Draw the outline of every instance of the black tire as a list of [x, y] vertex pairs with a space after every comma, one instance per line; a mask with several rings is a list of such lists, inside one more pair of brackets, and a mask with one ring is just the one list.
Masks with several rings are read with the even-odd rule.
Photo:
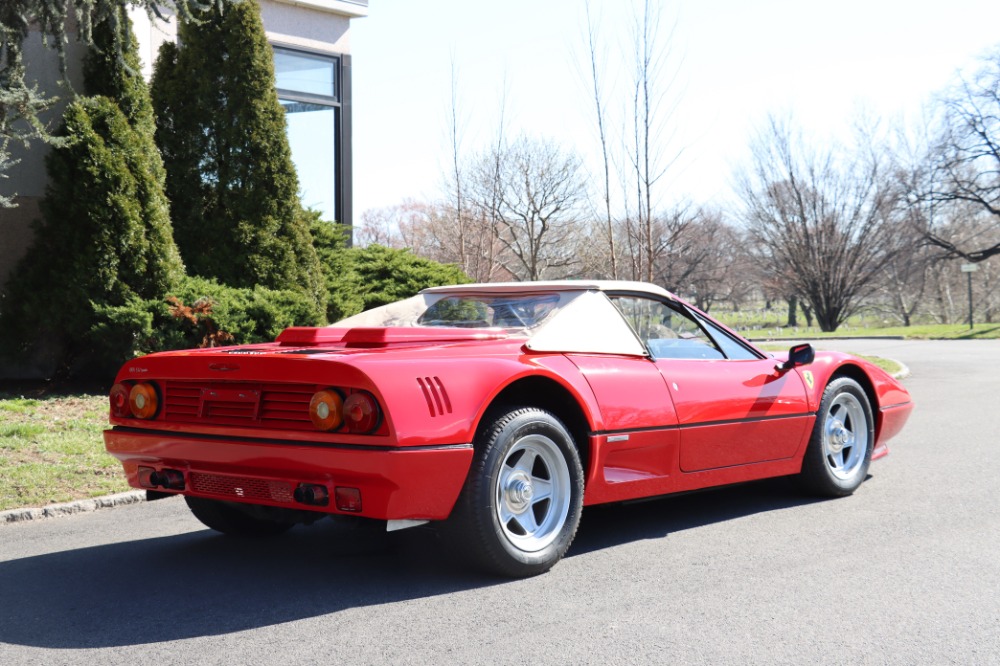
[[[255, 507], [197, 497], [185, 496], [185, 500], [193, 515], [207, 527], [227, 535], [247, 537], [263, 537], [279, 535], [289, 530], [295, 523], [251, 514]], [[267, 507], [258, 507], [266, 511]]]
[[811, 494], [827, 497], [839, 497], [852, 494], [866, 478], [874, 444], [874, 420], [871, 405], [865, 392], [857, 382], [847, 377], [842, 377], [834, 380], [826, 387], [799, 477], [800, 485]]
[[510, 577], [526, 577], [545, 573], [561, 559], [571, 544], [579, 524], [583, 500], [584, 483], [579, 453], [569, 432], [558, 418], [542, 409], [523, 407], [513, 409], [491, 419], [475, 443], [475, 457], [464, 488], [448, 526], [453, 541], [473, 563], [488, 571]]

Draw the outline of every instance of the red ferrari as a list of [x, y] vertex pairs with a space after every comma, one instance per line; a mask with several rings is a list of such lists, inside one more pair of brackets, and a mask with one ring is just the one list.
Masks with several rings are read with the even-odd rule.
[[275, 534], [329, 515], [352, 515], [386, 522], [389, 531], [437, 520], [474, 563], [510, 577], [546, 572], [565, 554], [578, 528], [582, 507], [793, 474], [808, 492], [826, 496], [849, 495], [864, 481], [871, 461], [887, 454], [886, 442], [901, 430], [913, 406], [908, 391], [878, 367], [853, 356], [797, 345], [779, 359], [765, 353], [681, 299], [653, 285], [633, 282], [566, 281], [439, 287], [321, 328], [288, 328], [272, 343], [160, 353], [129, 361], [120, 371], [110, 394], [111, 428], [104, 433], [107, 450], [122, 462], [130, 485], [159, 494], [183, 494], [193, 514], [208, 527], [229, 534]]

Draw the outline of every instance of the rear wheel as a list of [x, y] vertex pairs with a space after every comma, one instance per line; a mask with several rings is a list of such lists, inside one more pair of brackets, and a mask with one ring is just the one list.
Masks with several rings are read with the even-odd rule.
[[874, 441], [874, 421], [870, 404], [866, 394], [858, 383], [848, 377], [841, 377], [831, 382], [825, 390], [810, 442], [804, 458], [800, 480], [806, 490], [814, 494], [831, 497], [844, 496], [853, 493], [866, 477], [870, 463]]
[[552, 414], [536, 408], [520, 408], [509, 411], [494, 419], [477, 441], [474, 462], [450, 525], [453, 537], [474, 562], [483, 568], [506, 576], [523, 577], [544, 573], [560, 560], [570, 546], [579, 524], [583, 497], [583, 474], [578, 451], [565, 426]]
[[[266, 515], [268, 507], [258, 507], [196, 497], [185, 496], [185, 500], [193, 515], [206, 526], [221, 533], [236, 536], [274, 536], [288, 531], [294, 523], [280, 520]], [[260, 515], [254, 515], [254, 509], [260, 509]]]

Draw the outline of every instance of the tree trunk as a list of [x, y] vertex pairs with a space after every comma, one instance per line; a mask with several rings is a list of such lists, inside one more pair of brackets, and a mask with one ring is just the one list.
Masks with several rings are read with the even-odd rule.
[[807, 325], [808, 327], [812, 327], [813, 323], [812, 308], [806, 303], [802, 303], [801, 306], [803, 312], [806, 319]]
[[788, 317], [786, 327], [790, 328], [797, 327], [797, 317], [798, 299], [797, 295], [793, 295], [787, 298], [788, 306]]

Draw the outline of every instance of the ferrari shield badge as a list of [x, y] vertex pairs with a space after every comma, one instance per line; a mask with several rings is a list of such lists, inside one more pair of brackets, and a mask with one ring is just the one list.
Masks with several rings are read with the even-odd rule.
[[814, 379], [813, 375], [811, 371], [805, 370], [807, 371], [803, 371], [803, 377], [809, 389], [813, 389], [814, 385]]

